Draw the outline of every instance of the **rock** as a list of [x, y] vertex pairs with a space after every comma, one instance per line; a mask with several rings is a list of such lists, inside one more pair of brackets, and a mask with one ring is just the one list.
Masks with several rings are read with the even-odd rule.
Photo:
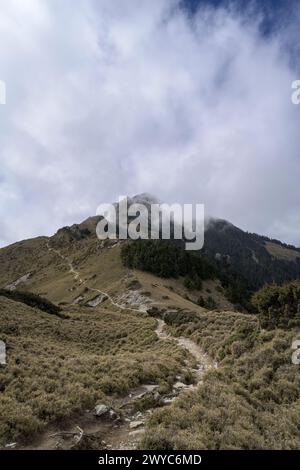
[[129, 432], [130, 437], [131, 436], [134, 436], [145, 432], [145, 429], [139, 429]]
[[106, 405], [102, 404], [98, 404], [100, 405], [96, 405], [94, 412], [95, 416], [99, 417], [103, 417], [109, 419], [113, 421], [117, 421], [121, 419], [120, 418], [118, 414], [110, 407]]
[[82, 295], [80, 295], [74, 299], [72, 303], [73, 305], [77, 305], [78, 304], [84, 300], [84, 296]]
[[31, 274], [33, 273], [29, 272], [13, 282], [13, 283], [6, 286], [5, 287], [6, 290], [12, 291], [16, 290], [17, 286], [20, 284], [26, 283], [30, 278], [33, 275]]
[[91, 307], [95, 307], [102, 303], [106, 300], [108, 299], [108, 297], [107, 295], [103, 293], [98, 295], [86, 303], [87, 306]]
[[5, 448], [12, 449], [14, 449], [16, 447], [17, 443], [15, 442], [11, 443], [9, 443], [5, 445]]
[[109, 418], [114, 421], [120, 420], [120, 418], [116, 412], [112, 409], [110, 409], [109, 412]]
[[172, 403], [176, 398], [177, 397], [173, 397], [171, 398], [164, 398], [162, 402], [163, 402], [164, 405], [168, 405]]
[[143, 385], [143, 386], [146, 390], [146, 391], [150, 392], [155, 390], [155, 389], [159, 388], [159, 385], [154, 385], [150, 384], [148, 385]]
[[148, 307], [147, 306], [151, 303], [151, 299], [143, 295], [138, 291], [136, 291], [128, 290], [127, 292], [123, 294], [118, 297], [118, 302], [126, 306], [133, 307], [136, 309], [139, 308], [143, 308], [143, 311], [147, 312], [146, 311]]
[[186, 388], [186, 384], [185, 384], [181, 382], [176, 382], [173, 386], [174, 389], [179, 389]]
[[129, 426], [131, 430], [132, 429], [135, 429], [140, 427], [144, 425], [144, 422], [140, 420], [141, 421], [132, 421]]
[[109, 406], [102, 404], [98, 404], [100, 405], [96, 405], [95, 410], [95, 416], [99, 417], [104, 416], [109, 414], [110, 408]]

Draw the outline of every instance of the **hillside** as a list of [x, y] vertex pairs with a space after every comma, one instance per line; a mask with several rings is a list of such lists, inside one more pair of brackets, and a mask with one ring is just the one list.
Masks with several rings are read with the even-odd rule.
[[[7, 345], [8, 364], [0, 368], [1, 393], [0, 398], [0, 440], [1, 446], [17, 440], [18, 447], [34, 442], [37, 447], [43, 431], [48, 429], [47, 435], [59, 429], [56, 423], [60, 422], [61, 426], [72, 425], [74, 417], [77, 425], [99, 425], [92, 412], [96, 403], [115, 406], [116, 398], [124, 396], [135, 390], [142, 394], [143, 386], [154, 383], [168, 388], [176, 379], [176, 375], [182, 370], [184, 354], [175, 344], [158, 341], [154, 332], [156, 320], [126, 311], [118, 311], [113, 308], [81, 309], [75, 306], [64, 309], [67, 319], [61, 319], [26, 305], [6, 299], [0, 295], [0, 335]], [[54, 447], [57, 439], [50, 440]], [[99, 447], [102, 441], [98, 438]]]
[[[105, 243], [100, 245], [95, 237], [70, 237], [70, 230], [62, 229], [51, 240], [44, 238], [23, 242], [4, 249], [1, 254], [6, 262], [7, 273], [2, 272], [2, 282], [7, 291], [0, 291], [0, 336], [7, 345], [8, 364], [1, 368], [2, 393], [0, 399], [1, 420], [0, 443], [4, 445], [17, 441], [18, 448], [53, 448], [59, 440], [49, 437], [55, 433], [73, 432], [79, 425], [92, 435], [93, 444], [98, 448], [111, 442], [115, 447], [136, 445], [139, 435], [130, 430], [130, 423], [137, 419], [145, 421], [148, 409], [166, 404], [176, 396], [182, 388], [194, 382], [197, 376], [197, 368], [188, 344], [184, 347], [171, 340], [166, 340], [161, 330], [157, 329], [157, 321], [144, 313], [153, 306], [160, 309], [186, 311], [192, 315], [203, 310], [186, 297], [186, 289], [180, 280], [163, 280], [149, 274], [123, 268], [119, 244]], [[60, 305], [59, 317], [50, 310], [45, 312], [43, 301], [34, 306], [28, 305], [29, 291], [42, 295]], [[117, 433], [115, 418], [109, 421], [96, 418], [93, 410], [97, 403], [110, 407], [118, 417]], [[61, 438], [58, 443], [63, 448], [71, 448], [75, 442]], [[23, 257], [24, 265], [20, 268], [19, 257]], [[106, 441], [103, 445], [103, 433]]]
[[[260, 266], [262, 275], [268, 276], [267, 262], [278, 263], [280, 276], [287, 278], [297, 276], [293, 270], [298, 268], [298, 250], [256, 235], [247, 234], [221, 220], [208, 229], [204, 254], [184, 254], [178, 245], [167, 246], [158, 241], [144, 249], [144, 242], [99, 241], [94, 233], [98, 218], [90, 218], [80, 224], [62, 228], [52, 237], [42, 237], [17, 243], [0, 250], [0, 339], [7, 344], [7, 364], [0, 367], [0, 446], [12, 445], [16, 448], [110, 448], [123, 449], [139, 447], [155, 449], [250, 448], [272, 448], [293, 449], [300, 445], [299, 426], [300, 387], [298, 369], [291, 361], [291, 343], [298, 335], [299, 304], [294, 304], [292, 322], [287, 315], [291, 292], [287, 286], [278, 294], [282, 302], [271, 313], [276, 320], [262, 326], [261, 319], [269, 319], [269, 310], [255, 315], [239, 312], [228, 296], [229, 288], [234, 289], [234, 281], [247, 266], [250, 281], [254, 266]], [[264, 308], [265, 297], [272, 303], [273, 291], [258, 293], [259, 308]], [[236, 277], [230, 278], [233, 268]], [[224, 275], [229, 284], [224, 286]]]
[[237, 274], [246, 282], [247, 286], [250, 290], [256, 290], [267, 283], [273, 282], [280, 283], [291, 280], [296, 279], [300, 277], [300, 249], [289, 245], [284, 244], [277, 240], [272, 240], [260, 235], [245, 232], [226, 221], [217, 219], [211, 219], [206, 228], [205, 237], [204, 253], [211, 260], [215, 260], [222, 270], [230, 270]]

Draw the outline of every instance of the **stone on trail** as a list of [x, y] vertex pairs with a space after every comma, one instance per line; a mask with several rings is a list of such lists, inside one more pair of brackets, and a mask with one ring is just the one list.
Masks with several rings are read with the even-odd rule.
[[98, 417], [104, 416], [109, 414], [110, 408], [109, 406], [102, 404], [98, 404], [100, 405], [96, 405], [95, 410], [95, 415]]
[[135, 429], [140, 427], [144, 425], [144, 422], [140, 420], [141, 421], [132, 421], [129, 426], [131, 430], [132, 429]]

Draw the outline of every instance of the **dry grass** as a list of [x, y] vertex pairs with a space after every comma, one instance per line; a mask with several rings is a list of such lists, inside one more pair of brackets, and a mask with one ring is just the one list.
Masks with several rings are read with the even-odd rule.
[[[0, 280], [0, 287], [4, 287], [30, 272], [31, 276], [25, 284], [20, 284], [17, 289], [25, 289], [29, 291], [46, 297], [51, 301], [55, 303], [63, 302], [70, 303], [81, 293], [84, 287], [79, 281], [74, 280], [74, 276], [69, 271], [67, 259], [72, 263], [75, 269], [80, 271], [81, 277], [86, 280], [89, 286], [113, 292], [119, 289], [121, 280], [125, 277], [128, 271], [122, 265], [119, 253], [120, 246], [111, 249], [103, 247], [95, 237], [85, 239], [70, 243], [59, 243], [56, 238], [39, 237], [35, 239], [20, 242], [0, 250], [0, 261], [1, 265]], [[67, 260], [62, 259], [55, 253], [48, 250], [47, 245], [49, 240], [52, 247], [59, 249], [61, 253]]]
[[14, 301], [0, 297], [0, 338], [6, 342], [8, 364], [0, 368], [0, 443], [4, 444], [12, 440], [22, 441], [32, 437], [38, 431], [50, 422], [63, 419], [92, 407], [99, 401], [108, 402], [115, 396], [122, 395], [141, 384], [150, 383], [172, 384], [183, 363], [184, 353], [175, 345], [159, 341], [154, 331], [156, 320], [126, 311], [118, 312], [105, 309], [69, 308], [66, 312], [70, 319], [61, 319]]
[[270, 254], [276, 258], [283, 260], [290, 261], [296, 261], [298, 257], [299, 259], [300, 257], [300, 252], [287, 248], [284, 247], [272, 242], [265, 242], [265, 247]]
[[[79, 271], [82, 278], [89, 286], [109, 292], [115, 296], [126, 289], [126, 279], [130, 271], [142, 283], [144, 291], [149, 291], [153, 299], [162, 305], [175, 304], [182, 308], [187, 308], [202, 311], [195, 305], [200, 295], [206, 298], [212, 295], [216, 301], [219, 308], [223, 310], [233, 309], [232, 304], [226, 300], [224, 293], [218, 281], [207, 280], [203, 282], [203, 288], [199, 291], [192, 291], [184, 287], [183, 279], [161, 279], [149, 273], [138, 271], [131, 271], [123, 266], [120, 257], [121, 243], [112, 248], [103, 247], [95, 237], [88, 238], [67, 244], [57, 236], [50, 239], [50, 245], [60, 251], [73, 265], [75, 269]], [[24, 285], [19, 285], [17, 289], [25, 289], [29, 291], [46, 297], [54, 303], [72, 303], [79, 295], [84, 294], [85, 299], [89, 300], [94, 294], [83, 291], [85, 286], [76, 281], [70, 272], [67, 263], [53, 252], [49, 252], [47, 248], [48, 237], [41, 237], [16, 244], [0, 250], [0, 262], [2, 267], [0, 275], [0, 287], [4, 287], [31, 271], [32, 275]]]
[[300, 445], [300, 386], [299, 367], [291, 363], [291, 344], [298, 332], [278, 330], [267, 332], [260, 330], [257, 320], [254, 316], [233, 313], [199, 313], [196, 320], [189, 317], [185, 323], [170, 325], [170, 330], [175, 334], [189, 336], [218, 360], [219, 369], [208, 372], [203, 382], [196, 391], [178, 399], [170, 408], [156, 411], [151, 418], [146, 435], [142, 443], [143, 448], [159, 449], [163, 447], [169, 449], [297, 449]]

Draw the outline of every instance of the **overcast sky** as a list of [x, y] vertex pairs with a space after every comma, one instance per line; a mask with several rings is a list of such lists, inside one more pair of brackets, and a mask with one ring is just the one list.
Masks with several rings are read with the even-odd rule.
[[300, 44], [300, 2], [285, 1], [283, 10], [274, 11], [271, 20], [267, 11], [252, 4], [251, 8], [235, 8], [220, 1], [130, 0], [0, 0], [0, 79], [7, 83], [7, 104], [0, 106], [0, 242], [2, 246], [27, 237], [52, 234], [61, 226], [78, 222], [95, 213], [98, 204], [115, 200], [118, 195], [149, 192], [166, 201], [204, 203], [208, 214], [226, 219], [246, 230], [268, 235], [300, 246], [300, 107], [291, 103], [291, 82], [300, 78], [299, 58]]

